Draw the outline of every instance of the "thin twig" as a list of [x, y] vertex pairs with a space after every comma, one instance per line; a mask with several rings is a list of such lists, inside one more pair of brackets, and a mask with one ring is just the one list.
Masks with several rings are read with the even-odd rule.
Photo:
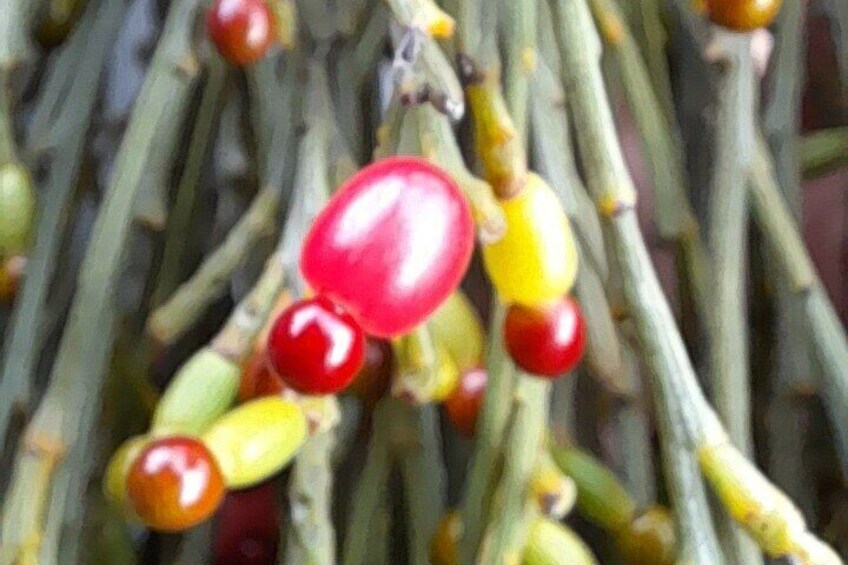
[[[75, 59], [68, 64], [75, 72], [76, 79], [67, 92], [57, 118], [72, 125], [58, 142], [54, 158], [49, 167], [43, 190], [43, 200], [33, 249], [28, 260], [24, 284], [12, 316], [0, 381], [0, 438], [5, 438], [11, 414], [16, 406], [25, 407], [30, 403], [32, 380], [43, 335], [46, 301], [67, 219], [68, 212], [82, 159], [87, 130], [97, 98], [98, 87], [105, 61], [126, 7], [126, 2], [113, 2], [114, 7], [94, 9], [79, 22], [81, 33], [77, 33], [65, 49]], [[54, 67], [52, 74], [65, 74], [66, 68]]]
[[[804, 468], [804, 421], [808, 416], [806, 407], [798, 401], [797, 389], [805, 381], [815, 380], [801, 304], [790, 295], [785, 278], [778, 275], [778, 293], [776, 307], [775, 342], [770, 382], [774, 383], [767, 416], [769, 439], [769, 475], [798, 502], [802, 509], [809, 512], [813, 504], [811, 482]], [[764, 113], [764, 128], [774, 155], [777, 179], [788, 203], [798, 219], [800, 215], [801, 184], [799, 156], [799, 135], [801, 96], [804, 79], [806, 2], [799, 0], [785, 0], [776, 21], [775, 46], [771, 61], [772, 69], [768, 78], [767, 91], [769, 102]]]
[[389, 405], [394, 400], [384, 399], [377, 406], [374, 412], [373, 421], [365, 466], [361, 474], [352, 499], [352, 511], [348, 521], [347, 534], [344, 541], [343, 557], [342, 561], [343, 565], [363, 565], [370, 563], [368, 552], [369, 531], [373, 527], [379, 513], [384, 512], [387, 499], [388, 483], [391, 467], [391, 458], [387, 434], [389, 430], [387, 424], [391, 409]]
[[[790, 501], [731, 445], [718, 418], [706, 401], [698, 385], [694, 370], [651, 262], [635, 216], [633, 185], [625, 166], [599, 68], [599, 49], [588, 8], [582, 0], [559, 0], [557, 4], [569, 103], [576, 123], [575, 129], [594, 200], [607, 221], [612, 245], [625, 281], [624, 293], [652, 379], [658, 407], [667, 411], [673, 428], [679, 435], [677, 445], [688, 452], [697, 451], [701, 468], [734, 518], [746, 528], [768, 554], [795, 557], [803, 563], [842, 563], [835, 553], [806, 529], [804, 522]], [[714, 538], [704, 532], [703, 520], [700, 531], [682, 530], [689, 554], [683, 557], [709, 563], [721, 562]], [[678, 513], [701, 497], [691, 485], [681, 485], [689, 498], [681, 500], [681, 492], [673, 492]], [[780, 531], [780, 535], [770, 539], [765, 533]], [[674, 445], [666, 434], [664, 443]]]
[[[68, 450], [80, 449], [79, 439], [90, 434], [90, 429], [81, 429], [86, 406], [98, 405], [108, 356], [99, 359], [95, 353], [106, 343], [109, 348], [114, 338], [114, 298], [117, 280], [130, 230], [134, 200], [145, 169], [145, 155], [160, 141], [157, 136], [166, 131], [160, 119], [166, 106], [172, 119], [174, 108], [185, 108], [199, 66], [192, 51], [190, 29], [200, 5], [200, 0], [183, 0], [172, 5], [164, 31], [137, 103], [126, 135], [117, 156], [110, 188], [93, 227], [93, 236], [81, 268], [76, 294], [53, 368], [51, 382], [26, 434], [17, 456], [14, 473], [6, 501], [0, 545], [0, 563], [11, 563], [23, 557], [38, 555], [42, 549], [38, 541], [45, 521], [53, 518], [47, 515], [51, 496], [56, 493], [54, 479]], [[172, 120], [170, 135], [177, 135], [180, 120]]]
[[399, 465], [408, 512], [408, 543], [409, 563], [416, 565], [428, 565], [430, 540], [445, 509], [446, 479], [439, 436], [437, 414], [433, 405], [421, 407], [402, 406], [399, 402], [393, 402], [395, 409], [392, 432], [393, 456]]
[[757, 221], [774, 256], [776, 265], [787, 282], [788, 290], [800, 300], [807, 323], [806, 328], [809, 335], [809, 344], [822, 366], [823, 374], [823, 400], [828, 411], [836, 440], [836, 449], [841, 465], [843, 476], [848, 476], [848, 422], [845, 417], [844, 407], [848, 404], [848, 378], [844, 369], [848, 364], [848, 338], [831, 302], [828, 298], [804, 245], [803, 240], [789, 208], [783, 199], [774, 176], [771, 160], [765, 141], [758, 140], [750, 185], [753, 209]]
[[815, 178], [848, 166], [848, 127], [838, 127], [823, 130], [819, 130], [807, 135], [801, 140], [800, 155], [804, 178]]
[[208, 65], [206, 81], [201, 97], [200, 104], [188, 144], [185, 164], [175, 191], [174, 202], [168, 217], [168, 222], [156, 286], [151, 301], [154, 306], [158, 306], [175, 290], [185, 273], [184, 260], [186, 253], [186, 244], [195, 207], [197, 189], [207, 156], [213, 129], [220, 115], [220, 101], [225, 90], [227, 69], [223, 60], [213, 54]]
[[332, 498], [331, 494], [333, 481], [331, 464], [331, 455], [334, 443], [334, 430], [328, 430], [317, 434], [309, 439], [300, 452], [294, 462], [289, 488], [291, 522], [288, 531], [285, 559], [281, 558], [280, 563], [295, 563], [313, 565], [335, 564], [335, 535], [330, 514]]
[[493, 511], [479, 554], [477, 563], [505, 564], [517, 561], [522, 552], [528, 531], [529, 525], [525, 511], [527, 488], [542, 445], [544, 429], [548, 419], [548, 403], [550, 396], [550, 384], [542, 379], [519, 373], [509, 434], [504, 444], [504, 466], [503, 473], [491, 501]]

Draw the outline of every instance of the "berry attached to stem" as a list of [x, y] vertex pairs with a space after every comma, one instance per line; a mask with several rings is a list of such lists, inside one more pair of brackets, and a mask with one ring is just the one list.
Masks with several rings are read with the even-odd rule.
[[776, 16], [781, 6], [781, 0], [707, 0], [706, 5], [708, 17], [714, 23], [733, 31], [742, 32], [752, 31], [756, 29], [770, 25]]
[[290, 387], [303, 394], [318, 395], [334, 394], [343, 390], [351, 383], [363, 364], [365, 352], [365, 336], [356, 321], [338, 306], [325, 297], [319, 296], [312, 299], [302, 300], [294, 304], [278, 317], [269, 335], [267, 350], [271, 366]]
[[245, 66], [256, 62], [265, 55], [273, 39], [273, 15], [264, 0], [216, 0], [208, 12], [206, 22], [208, 33], [220, 54], [233, 65]]
[[586, 337], [585, 324], [579, 307], [575, 301], [568, 297], [563, 297], [560, 301], [547, 305], [536, 307], [531, 307], [514, 304], [509, 306], [504, 324], [504, 337], [507, 351], [516, 364], [527, 372], [546, 377], [557, 377], [572, 370], [580, 361], [585, 347]]
[[223, 477], [213, 456], [203, 443], [193, 438], [176, 436], [163, 438], [152, 442], [138, 455], [130, 468], [127, 479], [127, 495], [136, 513], [146, 526], [154, 530], [169, 532], [181, 531], [203, 522], [213, 514], [223, 498], [225, 489]]
[[481, 408], [487, 382], [487, 371], [482, 368], [475, 368], [464, 372], [461, 376], [459, 385], [449, 398], [444, 401], [444, 407], [448, 418], [454, 426], [460, 433], [469, 438], [474, 436], [479, 412]]

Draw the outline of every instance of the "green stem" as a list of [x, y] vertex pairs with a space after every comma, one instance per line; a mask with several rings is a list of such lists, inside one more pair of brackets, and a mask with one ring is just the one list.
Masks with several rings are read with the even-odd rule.
[[848, 166], [848, 127], [838, 127], [816, 131], [801, 139], [800, 156], [804, 178], [810, 179], [825, 175], [833, 171]]
[[529, 527], [525, 510], [529, 483], [534, 468], [538, 460], [548, 418], [548, 408], [550, 397], [550, 383], [527, 374], [519, 374], [515, 394], [511, 424], [508, 429], [509, 434], [504, 444], [504, 464], [502, 476], [492, 498], [491, 518], [479, 554], [478, 563], [504, 564], [516, 562], [522, 554]]
[[828, 298], [804, 245], [803, 239], [775, 180], [770, 154], [764, 141], [759, 139], [750, 186], [753, 210], [758, 224], [775, 259], [774, 263], [787, 283], [787, 289], [800, 303], [806, 322], [809, 344], [822, 366], [823, 390], [822, 399], [829, 414], [836, 441], [836, 449], [844, 476], [848, 476], [848, 424], [844, 416], [844, 408], [848, 403], [848, 381], [844, 369], [848, 364], [848, 338], [835, 310]]
[[391, 468], [390, 444], [387, 437], [389, 417], [391, 412], [390, 399], [385, 399], [379, 403], [374, 412], [372, 428], [365, 465], [353, 494], [352, 511], [348, 521], [348, 526], [343, 549], [342, 565], [364, 565], [369, 563], [369, 533], [378, 518], [378, 514], [386, 511], [388, 485]]
[[280, 563], [296, 563], [306, 565], [329, 565], [335, 563], [335, 533], [332, 526], [331, 513], [333, 475], [332, 477], [331, 456], [334, 444], [334, 432], [330, 430], [316, 435], [309, 439], [295, 460], [289, 486], [290, 518], [286, 547], [285, 560], [281, 558]]
[[504, 3], [503, 8], [498, 14], [504, 23], [505, 30], [504, 41], [507, 48], [504, 74], [505, 96], [508, 108], [517, 132], [526, 140], [530, 80], [535, 70], [537, 56], [536, 47], [537, 7], [539, 0], [523, 0]]
[[186, 242], [188, 238], [195, 206], [197, 190], [201, 174], [204, 168], [211, 141], [214, 137], [212, 133], [220, 112], [220, 102], [225, 89], [227, 72], [225, 64], [219, 57], [211, 56], [206, 81], [188, 145], [185, 165], [175, 191], [174, 203], [168, 218], [168, 223], [156, 287], [152, 297], [152, 304], [157, 307], [175, 290], [185, 273]]
[[[755, 96], [756, 88], [749, 35], [719, 34], [715, 44], [723, 48], [717, 98], [714, 170], [711, 191], [709, 234], [714, 276], [713, 308], [708, 319], [710, 328], [709, 345], [710, 382], [716, 408], [734, 444], [748, 457], [753, 457], [750, 373], [747, 321], [747, 267], [749, 213], [746, 182], [751, 161], [751, 150], [756, 109]], [[731, 523], [726, 513], [718, 515], [718, 524], [728, 559], [733, 563], [748, 564], [762, 563], [761, 553], [748, 537], [735, 525]]]
[[[91, 434], [90, 427], [83, 417], [85, 406], [98, 406], [108, 357], [98, 358], [96, 353], [105, 344], [109, 349], [114, 338], [114, 295], [132, 220], [133, 204], [145, 170], [146, 156], [164, 136], [175, 136], [181, 123], [173, 117], [176, 109], [184, 110], [195, 81], [197, 66], [188, 37], [201, 2], [197, 0], [183, 0], [173, 4], [151, 67], [135, 107], [128, 130], [117, 156], [110, 186], [93, 228], [93, 235], [81, 267], [76, 294], [51, 375], [51, 382], [33, 419], [27, 428], [22, 446], [18, 452], [6, 507], [22, 510], [4, 513], [0, 543], [0, 563], [12, 563], [25, 555], [39, 552], [39, 544], [31, 542], [39, 539], [45, 521], [54, 519], [49, 509], [51, 496], [57, 493], [54, 480], [67, 452], [81, 449], [80, 440]], [[166, 125], [160, 121], [167, 114], [173, 119]]]
[[442, 459], [441, 443], [439, 438], [437, 413], [434, 406], [411, 407], [395, 402], [396, 410], [393, 420], [393, 455], [399, 464], [408, 514], [407, 519], [409, 562], [414, 565], [426, 565], [430, 564], [429, 543], [445, 510], [446, 475]]
[[[34, 246], [29, 257], [22, 291], [13, 311], [0, 381], [0, 438], [6, 437], [10, 417], [16, 406], [25, 407], [30, 402], [32, 381], [42, 342], [47, 298], [68, 216], [75, 186], [82, 160], [88, 126], [96, 103], [98, 88], [107, 55], [114, 40], [118, 24], [125, 12], [126, 2], [112, 2], [88, 13], [80, 23], [80, 33], [74, 35], [66, 49], [70, 55], [68, 64], [73, 70], [77, 79], [66, 93], [56, 119], [69, 122], [66, 136], [58, 140], [54, 159], [50, 164], [43, 188], [43, 204], [40, 211]], [[67, 73], [67, 68], [55, 67], [48, 78], [48, 83], [54, 75]]]
[[566, 83], [567, 98], [575, 124], [575, 131], [590, 189], [607, 225], [623, 282], [623, 289], [651, 378], [659, 420], [670, 422], [661, 428], [663, 453], [667, 463], [666, 477], [682, 536], [681, 557], [696, 563], [721, 563], [721, 557], [710, 518], [705, 493], [690, 449], [712, 434], [723, 437], [720, 424], [703, 397], [672, 314], [652, 266], [640, 232], [634, 210], [635, 192], [621, 152], [600, 69], [600, 48], [588, 8], [582, 0], [560, 0], [555, 3]]
[[[841, 563], [833, 551], [806, 529], [804, 522], [790, 501], [727, 441], [724, 429], [699, 388], [693, 367], [645, 246], [633, 206], [634, 191], [617, 137], [599, 66], [599, 50], [589, 11], [583, 0], [558, 0], [558, 16], [569, 100], [590, 189], [608, 224], [612, 247], [623, 275], [625, 297], [651, 377], [658, 411], [666, 411], [671, 429], [662, 434], [663, 442], [690, 457], [693, 451], [697, 451], [701, 469], [716, 491], [724, 505], [769, 554], [797, 557], [803, 563]], [[698, 482], [684, 483], [670, 470], [681, 489], [672, 493], [678, 514], [696, 506], [703, 518], [694, 530], [682, 529], [684, 558], [697, 562], [721, 563], [720, 554], [709, 524], [707, 510]], [[774, 539], [768, 536], [777, 530], [780, 534]]]
[[[793, 296], [784, 277], [778, 275], [778, 291], [776, 310], [775, 344], [770, 379], [774, 383], [768, 414], [769, 475], [796, 500], [808, 514], [813, 505], [811, 483], [804, 469], [804, 421], [808, 416], [806, 407], [798, 401], [797, 389], [815, 378], [801, 305]], [[801, 178], [799, 156], [799, 131], [802, 88], [804, 80], [806, 3], [800, 0], [785, 0], [776, 22], [775, 47], [772, 57], [772, 68], [767, 87], [770, 97], [764, 113], [764, 126], [775, 160], [775, 172], [782, 191], [796, 218], [800, 217]]]

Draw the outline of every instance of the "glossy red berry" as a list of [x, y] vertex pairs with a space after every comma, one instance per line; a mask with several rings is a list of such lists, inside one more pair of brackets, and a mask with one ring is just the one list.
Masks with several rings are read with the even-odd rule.
[[363, 364], [365, 352], [365, 336], [358, 324], [351, 316], [327, 298], [320, 296], [296, 302], [278, 317], [270, 332], [267, 349], [271, 366], [287, 385], [299, 392], [312, 395], [335, 394], [346, 388], [353, 380]]
[[261, 565], [277, 562], [277, 555], [280, 521], [277, 488], [273, 481], [267, 481], [253, 488], [230, 492], [226, 496], [218, 514], [213, 549], [215, 565]]
[[256, 62], [264, 56], [273, 40], [273, 15], [264, 0], [216, 0], [208, 11], [206, 20], [208, 33], [220, 54], [232, 64], [243, 66]]
[[586, 337], [585, 324], [578, 304], [568, 296], [554, 303], [535, 307], [522, 306], [513, 304], [508, 307], [504, 327], [504, 337], [507, 351], [518, 366], [527, 372], [546, 377], [557, 377], [571, 370], [579, 363], [585, 347]]
[[457, 430], [467, 437], [474, 437], [478, 417], [482, 403], [487, 382], [487, 372], [482, 368], [475, 368], [464, 372], [460, 378], [460, 382], [456, 390], [443, 403], [448, 418]]
[[300, 265], [304, 277], [316, 293], [325, 295], [346, 308], [368, 334], [386, 338], [406, 333], [424, 321], [449, 295], [459, 284], [468, 266], [474, 246], [474, 228], [470, 208], [456, 183], [442, 170], [420, 158], [398, 157], [379, 161], [363, 169], [343, 186], [318, 216], [304, 243]]
[[348, 390], [359, 397], [365, 404], [372, 406], [385, 395], [391, 384], [394, 362], [393, 352], [390, 342], [376, 338], [369, 337], [366, 342], [365, 357], [363, 365]]
[[127, 476], [127, 496], [139, 518], [152, 530], [171, 532], [184, 530], [200, 523], [211, 517], [219, 505], [225, 493], [224, 479], [210, 451], [198, 440], [187, 437], [168, 437], [154, 441], [142, 450], [131, 466]]

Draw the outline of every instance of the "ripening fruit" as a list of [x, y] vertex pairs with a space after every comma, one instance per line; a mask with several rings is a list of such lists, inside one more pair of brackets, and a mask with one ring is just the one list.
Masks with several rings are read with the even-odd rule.
[[145, 436], [136, 436], [127, 440], [114, 452], [107, 465], [103, 480], [103, 489], [106, 496], [123, 514], [125, 518], [130, 519], [135, 518], [133, 510], [127, 496], [127, 478], [132, 465], [143, 448], [149, 443], [150, 439]]
[[277, 562], [277, 552], [280, 535], [280, 506], [277, 488], [273, 481], [267, 481], [253, 488], [227, 493], [216, 518], [216, 527], [213, 546], [214, 565], [263, 565]]
[[20, 254], [27, 249], [30, 234], [34, 219], [36, 203], [34, 190], [27, 170], [22, 166], [12, 163], [0, 164], [0, 259]]
[[597, 565], [597, 561], [591, 551], [581, 539], [572, 531], [564, 525], [549, 519], [536, 519], [530, 529], [522, 560], [522, 565], [558, 565], [562, 564], [575, 565]]
[[538, 307], [530, 307], [512, 304], [508, 307], [504, 324], [504, 338], [507, 351], [518, 367], [532, 374], [548, 377], [558, 377], [570, 371], [579, 363], [585, 347], [586, 337], [585, 324], [579, 307], [575, 301], [569, 297], [562, 297], [558, 302]]
[[208, 33], [220, 54], [233, 65], [244, 66], [256, 62], [266, 54], [273, 40], [273, 15], [264, 0], [216, 0], [207, 13], [206, 22]]
[[434, 337], [445, 346], [460, 371], [464, 371], [479, 366], [483, 361], [483, 353], [485, 337], [481, 321], [475, 309], [468, 299], [461, 291], [457, 290], [449, 296], [427, 321], [429, 327]]
[[420, 158], [396, 157], [379, 161], [363, 169], [343, 185], [316, 219], [305, 240], [300, 261], [301, 270], [307, 282], [316, 293], [325, 295], [345, 308], [369, 335], [388, 338], [405, 334], [424, 321], [458, 286], [468, 266], [474, 246], [474, 227], [470, 208], [456, 183], [442, 170]]
[[664, 508], [659, 506], [652, 506], [636, 516], [616, 533], [616, 541], [621, 553], [630, 565], [669, 565], [675, 562], [676, 534], [673, 519], [669, 512]]
[[461, 376], [459, 384], [454, 392], [443, 403], [447, 417], [458, 431], [466, 437], [474, 437], [479, 413], [481, 408], [487, 382], [487, 371], [482, 368], [476, 368], [465, 371]]
[[365, 356], [364, 363], [348, 389], [368, 405], [373, 406], [389, 389], [393, 372], [394, 358], [393, 351], [389, 341], [369, 337], [366, 341]]
[[504, 302], [512, 302], [532, 306], [554, 301], [571, 290], [575, 279], [578, 263], [577, 249], [568, 220], [557, 197], [545, 181], [537, 175], [529, 172], [525, 188], [514, 197], [500, 202], [506, 220], [506, 231], [503, 237], [495, 243], [483, 246], [483, 255], [486, 269], [495, 288]]
[[301, 408], [294, 402], [278, 397], [266, 397], [247, 402], [232, 410], [212, 426], [203, 436], [203, 440], [215, 457], [228, 488], [245, 488], [266, 480], [288, 464], [306, 440], [308, 431], [306, 418]]
[[193, 438], [176, 436], [157, 439], [142, 450], [131, 465], [127, 478], [127, 495], [136, 513], [146, 526], [157, 531], [174, 532], [184, 530], [205, 521], [215, 512], [223, 497], [225, 489], [223, 477], [213, 456], [203, 443]]
[[751, 31], [771, 24], [780, 10], [781, 0], [706, 0], [707, 15], [712, 22], [731, 30], [740, 32]]
[[197, 351], [179, 370], [158, 402], [151, 422], [151, 434], [159, 436], [166, 435], [198, 435], [204, 431], [227, 411], [237, 397], [240, 378], [240, 367], [213, 349], [207, 347]]
[[458, 543], [462, 530], [462, 523], [460, 515], [458, 511], [452, 511], [442, 517], [437, 526], [430, 543], [430, 560], [433, 565], [457, 565], [459, 562]]
[[311, 395], [335, 394], [345, 389], [353, 380], [363, 364], [365, 352], [365, 335], [352, 316], [324, 296], [296, 302], [277, 318], [268, 337], [267, 353], [272, 368], [286, 384], [298, 392]]

